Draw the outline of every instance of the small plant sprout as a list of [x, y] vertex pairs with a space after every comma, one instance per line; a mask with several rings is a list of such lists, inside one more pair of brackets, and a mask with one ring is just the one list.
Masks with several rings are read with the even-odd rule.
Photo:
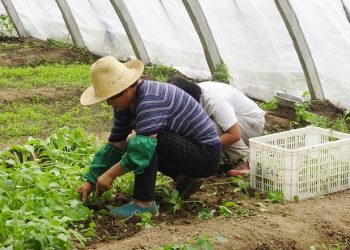
[[162, 250], [211, 250], [214, 248], [213, 247], [208, 236], [198, 236], [195, 240], [191, 239], [187, 240], [190, 241], [183, 244], [170, 244], [159, 249]]
[[283, 203], [285, 201], [283, 193], [280, 191], [270, 191], [266, 194], [266, 198], [263, 200], [268, 202], [271, 203]]
[[220, 210], [220, 214], [225, 216], [229, 216], [233, 214], [233, 210], [232, 212], [231, 208], [235, 208], [237, 205], [236, 203], [232, 201], [227, 201], [229, 202], [225, 202], [223, 205], [219, 206]]
[[268, 100], [266, 102], [262, 103], [259, 105], [262, 109], [267, 111], [276, 109], [278, 107], [278, 103], [276, 98], [274, 96], [272, 97]]
[[245, 181], [242, 176], [239, 176], [235, 177], [231, 177], [233, 182], [234, 183], [238, 186], [235, 188], [234, 187], [234, 192], [243, 192], [247, 195], [249, 196], [248, 190], [249, 186], [249, 182]]
[[214, 73], [212, 75], [212, 80], [215, 81], [226, 83], [230, 83], [229, 82], [232, 78], [229, 73], [227, 66], [223, 63], [220, 63], [215, 69]]
[[215, 210], [212, 210], [206, 207], [202, 209], [198, 212], [199, 213], [197, 215], [198, 219], [203, 220], [208, 220], [213, 218], [214, 216], [214, 214]]
[[0, 14], [0, 37], [3, 36], [8, 35], [12, 35], [14, 33], [15, 29], [15, 28], [14, 24], [9, 16], [4, 14]]
[[139, 222], [136, 224], [144, 228], [148, 228], [153, 227], [154, 224], [152, 220], [152, 214], [149, 212], [146, 212], [138, 214], [139, 218], [140, 216], [141, 222]]
[[331, 129], [335, 130], [340, 132], [349, 133], [349, 131], [348, 127], [347, 122], [350, 121], [350, 115], [349, 117], [350, 110], [345, 110], [342, 115], [338, 115], [340, 116], [330, 125]]
[[327, 128], [329, 123], [328, 118], [309, 111], [309, 102], [302, 102], [300, 103], [296, 103], [294, 107], [295, 109], [295, 113], [296, 121], [291, 122], [291, 127], [294, 128], [298, 128], [303, 127], [307, 124], [308, 124], [323, 128]]
[[145, 67], [145, 74], [154, 78], [155, 78], [156, 81], [162, 82], [166, 82], [167, 79], [173, 75], [176, 71], [172, 66], [167, 66], [160, 64], [156, 64]]

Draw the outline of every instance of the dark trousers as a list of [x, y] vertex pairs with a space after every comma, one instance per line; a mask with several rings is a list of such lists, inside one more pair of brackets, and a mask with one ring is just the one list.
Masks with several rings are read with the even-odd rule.
[[143, 201], [150, 201], [154, 200], [154, 193], [157, 171], [159, 171], [165, 175], [169, 176], [175, 180], [179, 174], [198, 178], [204, 178], [215, 174], [219, 165], [221, 150], [209, 150], [204, 145], [196, 144], [187, 138], [170, 131], [159, 131], [157, 137], [157, 147], [149, 166], [145, 169], [143, 173], [135, 175], [135, 181], [134, 198]]

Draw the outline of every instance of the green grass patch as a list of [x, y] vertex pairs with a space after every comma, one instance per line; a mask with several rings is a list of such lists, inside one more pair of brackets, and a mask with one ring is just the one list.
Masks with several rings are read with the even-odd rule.
[[176, 70], [171, 66], [167, 66], [160, 64], [153, 64], [155, 65], [146, 66], [145, 69], [145, 74], [153, 78], [157, 81], [162, 82], [166, 82], [167, 79], [172, 76], [176, 73]]
[[73, 64], [65, 65], [57, 64], [55, 65], [44, 65], [36, 67], [20, 67], [16, 68], [0, 67], [1, 76], [0, 79], [0, 87], [25, 88], [32, 88], [44, 86], [51, 86], [63, 88], [70, 86], [74, 86], [78, 87], [87, 86], [90, 84], [89, 75], [89, 71], [90, 65], [78, 64]]
[[61, 127], [66, 126], [73, 128], [82, 127], [87, 131], [92, 133], [110, 130], [113, 113], [111, 108], [105, 103], [89, 106], [81, 106], [77, 97], [72, 99], [65, 99], [53, 102], [49, 101], [41, 100], [28, 103], [26, 102], [13, 102], [1, 105], [0, 106], [0, 141], [5, 145], [14, 138], [26, 136], [45, 137], [54, 130]]

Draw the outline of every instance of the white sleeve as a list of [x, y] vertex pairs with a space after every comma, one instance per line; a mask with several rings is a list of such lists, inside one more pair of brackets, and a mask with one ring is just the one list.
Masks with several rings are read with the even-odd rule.
[[233, 126], [237, 122], [237, 118], [233, 106], [225, 100], [220, 100], [220, 101], [216, 103], [213, 107], [212, 113], [214, 121], [217, 123], [224, 132], [226, 131]]

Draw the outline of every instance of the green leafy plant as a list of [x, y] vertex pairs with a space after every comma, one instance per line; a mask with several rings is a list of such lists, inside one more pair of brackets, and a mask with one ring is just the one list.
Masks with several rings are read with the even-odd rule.
[[213, 218], [214, 216], [214, 214], [215, 210], [212, 210], [206, 207], [204, 208], [203, 208], [199, 211], [197, 215], [198, 219], [203, 220], [208, 220]]
[[95, 223], [91, 222], [86, 230], [75, 226], [77, 222], [91, 219], [92, 212], [80, 201], [75, 190], [81, 183], [80, 177], [86, 170], [84, 166], [88, 166], [95, 149], [95, 140], [85, 136], [81, 129], [71, 130], [67, 127], [58, 130], [45, 140], [30, 138], [25, 146], [14, 146], [0, 152], [0, 225], [0, 248], [21, 249], [46, 249], [50, 248], [61, 249], [67, 249], [72, 248], [72, 239], [84, 246], [85, 239], [94, 235]]
[[236, 207], [238, 205], [234, 202], [232, 201], [228, 201], [226, 202], [220, 206], [219, 205], [220, 210], [220, 214], [225, 216], [229, 216], [233, 214], [233, 211], [231, 209]]
[[52, 45], [58, 48], [73, 48], [74, 46], [73, 42], [72, 41], [69, 36], [64, 39], [59, 39], [61, 40], [55, 39], [49, 39], [47, 40], [48, 44]]
[[234, 187], [234, 192], [243, 192], [247, 195], [249, 196], [248, 189], [250, 185], [249, 186], [249, 182], [247, 182], [242, 176], [239, 176], [235, 177], [231, 177], [232, 181], [238, 186], [235, 188]]
[[284, 197], [283, 192], [279, 191], [269, 191], [266, 195], [265, 199], [263, 200], [268, 202], [271, 203], [283, 203], [285, 201]]
[[4, 14], [1, 14], [0, 17], [0, 36], [4, 36], [6, 35], [5, 32], [1, 32], [1, 30], [8, 32], [10, 34], [12, 34], [14, 32], [15, 28], [14, 24], [9, 16]]
[[329, 123], [328, 118], [309, 111], [309, 102], [303, 102], [299, 103], [296, 103], [294, 107], [295, 109], [295, 113], [296, 121], [291, 122], [291, 127], [294, 128], [304, 127], [306, 125], [313, 125], [318, 127], [327, 128]]
[[213, 248], [213, 247], [208, 236], [199, 236], [195, 239], [194, 243], [192, 239], [188, 240], [191, 242], [187, 242], [183, 244], [173, 244], [162, 247], [161, 250], [212, 250]]
[[141, 213], [137, 215], [141, 218], [141, 222], [139, 222], [136, 224], [144, 228], [148, 228], [153, 227], [154, 224], [152, 220], [152, 214], [149, 212], [143, 212], [145, 213]]
[[276, 99], [277, 98], [273, 96], [273, 97], [265, 102], [260, 104], [259, 106], [264, 110], [268, 110], [267, 111], [276, 109], [278, 107], [278, 103]]
[[145, 68], [145, 74], [152, 77], [156, 79], [156, 81], [162, 82], [166, 82], [167, 79], [173, 75], [177, 71], [171, 66], [166, 66], [158, 63], [153, 65], [147, 66]]
[[229, 82], [232, 78], [229, 73], [227, 66], [223, 63], [221, 63], [216, 67], [214, 72], [211, 77], [213, 81], [216, 81], [225, 83], [229, 83]]
[[331, 124], [330, 128], [334, 130], [346, 133], [349, 133], [349, 131], [348, 127], [347, 122], [350, 121], [350, 117], [349, 115], [350, 111], [349, 110], [345, 110], [342, 115], [338, 115], [340, 116]]

